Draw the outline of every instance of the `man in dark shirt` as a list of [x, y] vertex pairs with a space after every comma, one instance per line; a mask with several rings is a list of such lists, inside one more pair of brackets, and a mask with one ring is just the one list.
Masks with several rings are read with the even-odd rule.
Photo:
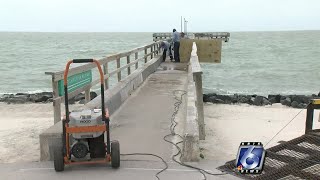
[[166, 41], [162, 41], [160, 45], [160, 48], [163, 48], [163, 63], [165, 61], [167, 54], [168, 51], [169, 53], [170, 59], [172, 60], [173, 59], [171, 51], [171, 44], [170, 44]]

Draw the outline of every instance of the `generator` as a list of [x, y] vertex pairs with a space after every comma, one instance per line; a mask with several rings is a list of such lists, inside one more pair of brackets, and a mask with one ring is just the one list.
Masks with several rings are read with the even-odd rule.
[[[65, 165], [80, 164], [110, 163], [113, 168], [118, 168], [120, 165], [120, 146], [117, 140], [110, 141], [110, 136], [109, 125], [110, 119], [108, 111], [105, 107], [104, 94], [104, 76], [99, 61], [92, 59], [74, 59], [69, 61], [68, 60], [64, 74], [64, 89], [65, 107], [66, 115], [62, 122], [63, 133], [62, 138], [62, 147], [56, 146], [54, 149], [54, 167], [56, 172], [64, 171]], [[86, 109], [76, 110], [69, 112], [67, 79], [69, 68], [72, 63], [95, 63], [97, 66], [100, 74], [101, 88], [101, 109]]]

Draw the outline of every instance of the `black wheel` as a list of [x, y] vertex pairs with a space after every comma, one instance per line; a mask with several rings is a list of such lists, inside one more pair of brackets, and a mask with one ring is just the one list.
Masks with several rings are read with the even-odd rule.
[[120, 146], [118, 141], [115, 140], [111, 142], [111, 166], [114, 168], [118, 168], [120, 165]]
[[60, 147], [55, 147], [54, 150], [54, 155], [53, 153], [54, 157], [53, 156], [54, 160], [54, 165], [55, 171], [59, 172], [64, 171], [64, 159], [63, 152], [61, 147], [59, 148]]

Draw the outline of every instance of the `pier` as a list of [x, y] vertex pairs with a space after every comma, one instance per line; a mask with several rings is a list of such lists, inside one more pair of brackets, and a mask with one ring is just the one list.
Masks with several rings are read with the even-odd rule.
[[[220, 36], [209, 40], [191, 39], [185, 39], [181, 41], [180, 53], [189, 54], [181, 57], [181, 63], [173, 63], [168, 59], [162, 63], [162, 52], [157, 33], [156, 41], [147, 45], [123, 52], [107, 56], [99, 60], [104, 72], [105, 84], [105, 106], [109, 109], [111, 139], [119, 140], [121, 152], [121, 168], [116, 171], [106, 167], [92, 168], [92, 172], [85, 174], [80, 167], [71, 167], [73, 172], [78, 171], [78, 177], [89, 178], [91, 173], [97, 172], [96, 178], [106, 176], [116, 179], [127, 179], [133, 176], [137, 179], [153, 179], [156, 172], [165, 167], [161, 160], [148, 156], [128, 156], [124, 154], [139, 153], [146, 153], [155, 154], [163, 158], [168, 164], [168, 170], [160, 178], [175, 179], [201, 179], [203, 175], [196, 170], [181, 166], [173, 161], [173, 157], [176, 153], [180, 154], [175, 159], [184, 163], [190, 163], [198, 167], [204, 168], [212, 173], [222, 173], [215, 168], [225, 162], [214, 162], [201, 159], [201, 154], [199, 144], [199, 140], [205, 140], [206, 136], [203, 110], [202, 79], [203, 73], [200, 65], [201, 61], [210, 61], [214, 63], [221, 61], [221, 48], [218, 61], [211, 55], [209, 60], [198, 56], [204, 49], [202, 43], [220, 42], [217, 47], [221, 47], [221, 43], [230, 36]], [[24, 168], [21, 164], [16, 166], [22, 170], [14, 173], [23, 174], [25, 178], [41, 179], [56, 179], [57, 174], [53, 170], [53, 147], [62, 142], [62, 125], [61, 120], [64, 114], [64, 97], [61, 87], [64, 70], [56, 72], [46, 72], [46, 78], [51, 77], [53, 96], [53, 109], [52, 126], [40, 134], [40, 162]], [[85, 96], [85, 103], [83, 108], [101, 108], [100, 96], [90, 98], [90, 91], [99, 83], [99, 79], [95, 76], [92, 63], [70, 68], [68, 78], [70, 89], [68, 96], [69, 100], [84, 92]], [[67, 179], [71, 174], [65, 171], [66, 175], [59, 175], [59, 179]], [[175, 144], [182, 150], [180, 151], [166, 140]], [[217, 175], [207, 179], [220, 179]], [[161, 36], [170, 40], [169, 36]], [[111, 84], [112, 77], [115, 81]], [[233, 178], [228, 175], [224, 177]], [[209, 50], [213, 50], [212, 45]], [[10, 179], [9, 174], [6, 179]]]

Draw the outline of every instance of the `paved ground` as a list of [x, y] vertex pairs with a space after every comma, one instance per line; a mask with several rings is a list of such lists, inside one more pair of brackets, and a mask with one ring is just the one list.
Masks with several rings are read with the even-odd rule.
[[[177, 152], [173, 146], [163, 140], [164, 136], [170, 133], [169, 128], [171, 124], [170, 120], [174, 110], [174, 104], [176, 101], [173, 94], [175, 90], [184, 90], [187, 79], [187, 73], [178, 69], [183, 69], [182, 65], [171, 63], [163, 63], [157, 72], [151, 75], [141, 87], [135, 92], [131, 96], [121, 108], [113, 116], [111, 120], [112, 122], [111, 139], [116, 139], [120, 141], [121, 153], [154, 153], [164, 158], [168, 163], [169, 169], [159, 175], [160, 179], [172, 179], [183, 180], [203, 179], [202, 175], [197, 171], [183, 167], [175, 163], [171, 159], [172, 155]], [[0, 164], [0, 172], [2, 176], [0, 179], [4, 179], [8, 180], [15, 179], [49, 180], [54, 179], [107, 179], [119, 180], [134, 179], [156, 179], [155, 174], [163, 168], [164, 166], [161, 160], [148, 156], [121, 156], [121, 167], [115, 170], [104, 165], [84, 166], [68, 166], [63, 173], [55, 173], [52, 162], [38, 162], [26, 163]], [[210, 162], [202, 161], [194, 165], [216, 173], [221, 173], [215, 168], [225, 162]], [[182, 105], [176, 119], [179, 124], [176, 129], [178, 133], [181, 133], [183, 125], [182, 119], [183, 115], [184, 105]], [[231, 176], [208, 176], [208, 179], [235, 179]], [[179, 97], [183, 91], [175, 92]], [[176, 142], [180, 140], [177, 138], [172, 139]]]
[[[124, 159], [121, 162], [121, 167], [118, 169], [113, 169], [109, 166], [102, 165], [80, 166], [70, 166], [66, 168], [64, 172], [60, 173], [55, 172], [53, 166], [52, 162], [43, 162], [39, 163], [35, 162], [31, 163], [24, 163], [0, 164], [1, 179], [8, 180], [46, 180], [68, 180], [72, 179], [81, 180], [107, 179], [118, 180], [139, 180], [143, 179], [148, 180], [156, 179], [155, 174], [161, 170], [164, 166], [160, 161], [140, 161], [144, 158], [138, 157], [139, 161], [128, 161]], [[182, 167], [174, 163], [169, 163], [169, 168], [158, 176], [162, 180], [198, 180], [203, 179], [203, 176], [197, 171], [187, 168]], [[204, 169], [210, 170], [214, 173], [221, 173], [214, 169], [214, 163], [210, 162], [202, 162], [199, 164], [195, 164], [196, 166], [206, 168]], [[236, 179], [232, 176], [227, 175], [219, 176], [211, 176], [207, 175], [207, 180], [222, 179]]]

